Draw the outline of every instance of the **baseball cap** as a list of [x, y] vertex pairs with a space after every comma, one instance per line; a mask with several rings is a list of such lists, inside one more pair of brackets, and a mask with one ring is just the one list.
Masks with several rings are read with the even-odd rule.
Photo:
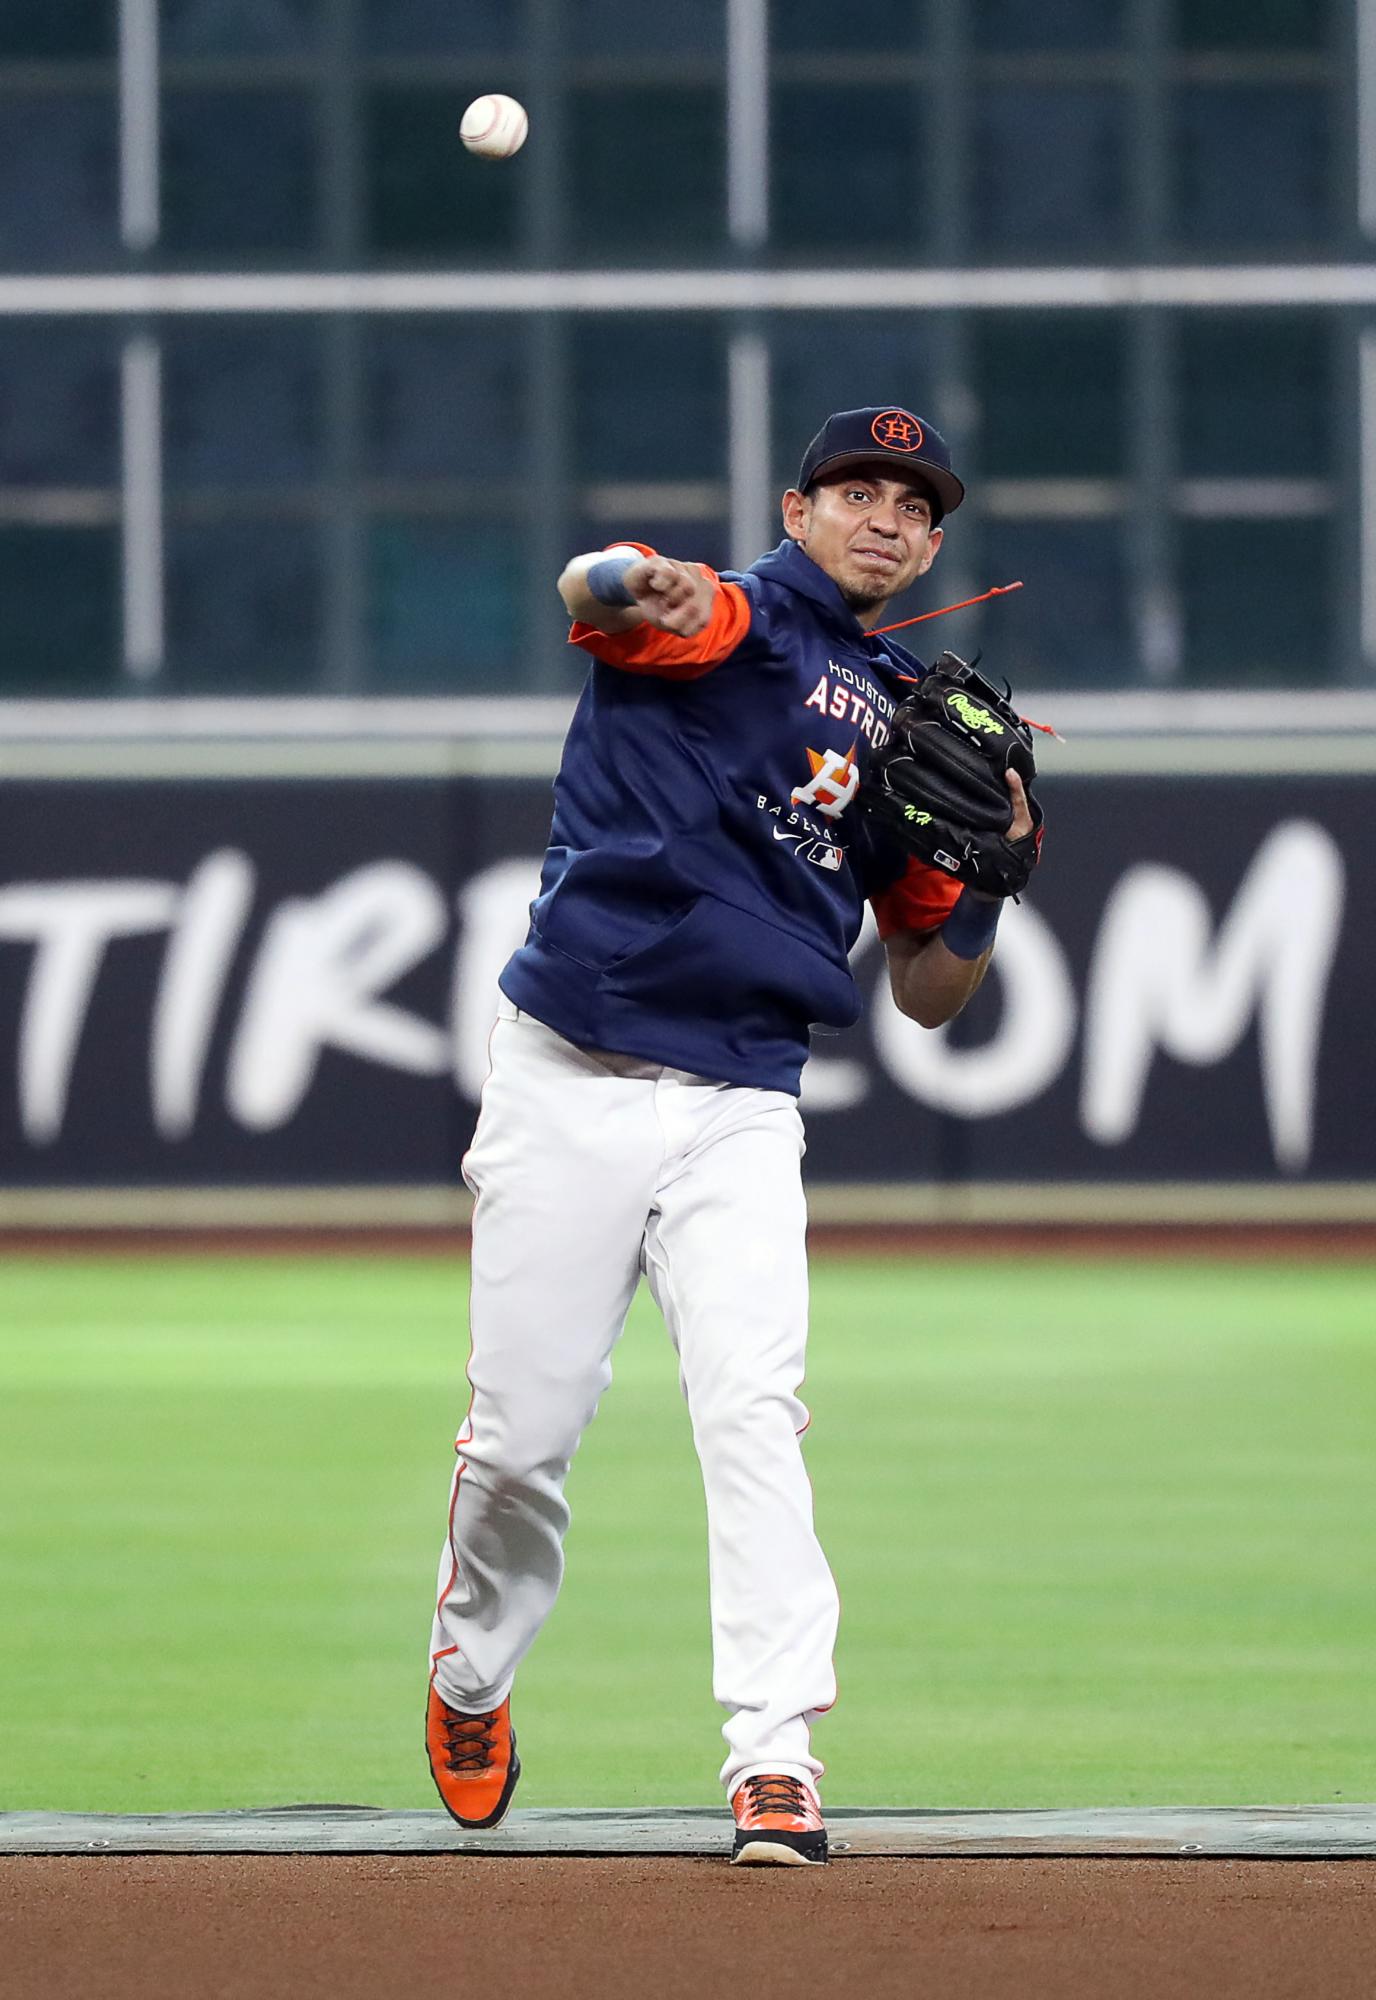
[[796, 487], [803, 492], [821, 475], [863, 463], [879, 463], [908, 470], [922, 478], [935, 491], [942, 516], [955, 510], [966, 495], [963, 483], [951, 470], [950, 449], [935, 428], [902, 407], [867, 408], [837, 413], [830, 416], [806, 449]]

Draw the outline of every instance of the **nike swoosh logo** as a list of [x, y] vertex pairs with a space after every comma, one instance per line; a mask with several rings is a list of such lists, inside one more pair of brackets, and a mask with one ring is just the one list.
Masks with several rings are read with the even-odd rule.
[[776, 829], [772, 830], [772, 836], [775, 841], [794, 841], [802, 839], [804, 836], [800, 834], [783, 833]]

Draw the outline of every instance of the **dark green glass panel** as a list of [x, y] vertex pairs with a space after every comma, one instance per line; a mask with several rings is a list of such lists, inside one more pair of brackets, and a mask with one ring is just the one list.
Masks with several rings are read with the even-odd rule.
[[1113, 86], [1033, 87], [995, 85], [978, 93], [974, 123], [972, 217], [975, 240], [983, 250], [1018, 258], [1069, 252], [1111, 254], [1121, 247], [1127, 212], [1126, 141], [1130, 102], [1126, 92]]
[[76, 269], [110, 264], [118, 253], [118, 125], [114, 88], [105, 94], [49, 93], [0, 97], [0, 267], [30, 270]]
[[171, 57], [285, 55], [309, 52], [320, 44], [329, 0], [161, 0], [162, 45], [165, 54]]
[[1174, 118], [1179, 234], [1187, 243], [1223, 249], [1257, 247], [1317, 249], [1325, 246], [1333, 231], [1333, 206], [1330, 178], [1332, 95], [1325, 87], [1301, 84], [1293, 86], [1189, 86], [1178, 92]]
[[986, 51], [1098, 50], [1121, 46], [1127, 26], [1127, 0], [974, 0], [971, 43], [974, 54]]
[[[378, 87], [368, 94], [365, 126], [368, 239], [376, 254], [430, 257], [473, 252], [512, 254], [517, 230], [520, 193], [529, 158], [508, 162], [488, 162], [465, 153], [458, 135], [463, 107], [452, 88]], [[494, 82], [493, 88], [509, 88], [509, 80]]]
[[1019, 696], [1038, 688], [1107, 688], [1130, 683], [1136, 669], [1126, 611], [1128, 598], [1124, 525], [1117, 520], [1025, 521], [986, 518], [981, 537], [982, 575], [1000, 582], [1022, 580], [1025, 588], [997, 601], [986, 617], [985, 634], [991, 660], [1013, 663]]
[[578, 317], [570, 323], [570, 353], [574, 470], [581, 479], [682, 480], [726, 477], [727, 463], [726, 418], [726, 329], [714, 319], [618, 315], [605, 318]]
[[119, 331], [98, 323], [0, 320], [0, 486], [111, 487], [119, 482]]
[[1186, 676], [1192, 684], [1311, 685], [1334, 677], [1330, 549], [1332, 528], [1327, 520], [1311, 518], [1291, 521], [1213, 520], [1187, 523], [1182, 529], [1180, 569], [1186, 631]]
[[522, 533], [519, 524], [465, 519], [384, 519], [371, 524], [369, 561], [372, 674], [380, 690], [444, 693], [520, 691], [527, 673], [520, 646], [523, 596]]
[[[1281, 49], [1314, 50], [1324, 47], [1332, 20], [1332, 0], [1175, 0], [1175, 36], [1180, 46], [1187, 49]], [[1368, 4], [1368, 0], [1355, 0], [1358, 5]]]
[[916, 254], [929, 240], [928, 208], [921, 191], [925, 160], [921, 97], [915, 88], [893, 83], [878, 87], [780, 84], [773, 93], [771, 122], [773, 236], [781, 248], [887, 261]]
[[658, 85], [637, 89], [594, 85], [572, 91], [568, 114], [569, 188], [566, 228], [581, 257], [588, 262], [630, 253], [667, 266], [725, 242], [725, 91], [715, 87], [672, 88]]
[[163, 248], [170, 253], [222, 258], [310, 252], [317, 242], [316, 106], [306, 91], [178, 89], [164, 94], [163, 157]]
[[254, 519], [222, 522], [169, 524], [167, 543], [168, 666], [164, 686], [170, 692], [252, 693], [310, 689], [319, 677], [322, 593], [319, 527], [310, 521]]
[[438, 322], [371, 322], [366, 331], [367, 465], [372, 475], [392, 479], [521, 478], [527, 463], [528, 400], [525, 394], [525, 327], [505, 319], [466, 319]]
[[523, 8], [509, 0], [401, 0], [362, 0], [360, 36], [364, 47], [371, 53], [395, 55], [440, 53], [452, 55], [516, 52], [521, 43]]
[[97, 59], [114, 56], [117, 44], [117, 0], [5, 0], [0, 9], [0, 60]]
[[4, 605], [3, 635], [0, 639], [0, 692], [8, 696], [113, 692], [119, 675], [120, 567], [119, 540], [116, 529], [0, 525], [0, 604]]
[[[845, 55], [873, 53], [881, 57], [923, 50], [930, 40], [933, 0], [902, 0], [884, 7], [873, 25], [873, 44], [866, 46], [864, 30], [850, 10], [836, 0], [771, 0], [770, 19], [773, 50], [776, 58], [795, 52], [833, 52]], [[952, 4], [952, 0], [935, 0], [935, 4]]]
[[314, 481], [323, 473], [322, 351], [320, 330], [312, 321], [269, 319], [168, 325], [164, 334], [164, 380], [166, 472], [171, 487], [267, 487]]
[[614, 518], [600, 513], [596, 518], [586, 517], [575, 522], [571, 546], [579, 551], [601, 548], [623, 538], [640, 542], [678, 560], [701, 562], [718, 570], [731, 567], [732, 557], [729, 521], [719, 516], [657, 518], [637, 512]]
[[807, 443], [831, 413], [851, 408], [902, 405], [942, 429], [942, 412], [933, 407], [929, 319], [924, 315], [816, 313], [776, 318], [770, 335], [773, 358], [773, 460], [782, 488], [794, 482]]
[[1018, 477], [1111, 477], [1121, 475], [1126, 466], [1124, 321], [1114, 314], [990, 314], [977, 318], [973, 336], [976, 390], [981, 416], [981, 453], [986, 473]]
[[658, 54], [715, 54], [725, 50], [725, 0], [672, 0], [672, 5], [646, 6], [643, 0], [564, 0], [569, 51], [635, 57]]
[[1178, 456], [1183, 473], [1198, 476], [1324, 476], [1331, 468], [1332, 371], [1330, 329], [1320, 314], [1219, 314], [1181, 316], [1179, 327], [1180, 387]]

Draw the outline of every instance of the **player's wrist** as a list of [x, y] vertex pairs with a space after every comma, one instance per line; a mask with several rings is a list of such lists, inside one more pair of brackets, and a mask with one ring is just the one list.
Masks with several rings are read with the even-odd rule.
[[966, 961], [978, 960], [993, 946], [1003, 906], [1003, 899], [992, 898], [967, 884], [938, 933], [945, 948], [954, 956]]
[[586, 589], [597, 602], [611, 608], [634, 608], [638, 602], [624, 582], [626, 575], [635, 565], [644, 559], [637, 554], [615, 553], [602, 556], [588, 567], [585, 578]]

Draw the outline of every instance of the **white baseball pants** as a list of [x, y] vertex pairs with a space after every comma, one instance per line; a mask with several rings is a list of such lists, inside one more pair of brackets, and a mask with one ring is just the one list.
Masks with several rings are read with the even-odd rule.
[[798, 1441], [808, 1415], [797, 1394], [804, 1370], [807, 1308], [801, 1117], [788, 1094], [709, 1082], [669, 1068], [576, 1047], [504, 1000], [492, 1039], [492, 1066], [464, 1176], [476, 1198], [471, 1281], [471, 1408], [458, 1440], [432, 1645], [435, 1685], [449, 1705], [475, 1713], [499, 1704], [553, 1604], [562, 1579], [566, 1476], [581, 1435], [611, 1379], [611, 1356], [643, 1270], [677, 1351], [706, 1493], [715, 1696], [728, 1713], [723, 1780], [729, 1797], [744, 1777], [768, 1770], [816, 1784], [823, 1767], [810, 1748], [810, 1719], [833, 1704], [838, 1594], [813, 1529], [812, 1494]]

